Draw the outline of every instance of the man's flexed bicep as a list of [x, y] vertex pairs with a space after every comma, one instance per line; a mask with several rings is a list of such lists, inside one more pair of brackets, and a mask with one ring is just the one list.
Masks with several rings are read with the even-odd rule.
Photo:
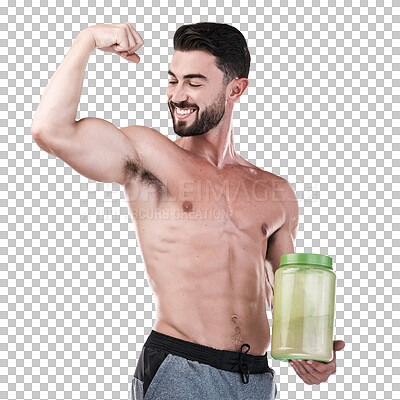
[[101, 182], [116, 182], [123, 185], [126, 177], [125, 165], [128, 160], [139, 164], [139, 157], [131, 139], [124, 132], [125, 128], [119, 129], [111, 123], [103, 119], [88, 117], [80, 120], [71, 126], [61, 134], [57, 132], [40, 132], [33, 136], [39, 147], [51, 154], [61, 159], [79, 173], [84, 176], [90, 179]]
[[283, 196], [282, 203], [284, 206], [285, 218], [281, 227], [270, 236], [268, 243], [265, 263], [266, 273], [266, 283], [267, 303], [272, 313], [273, 310], [273, 302], [275, 282], [275, 273], [280, 265], [280, 259], [281, 255], [289, 253], [294, 253], [294, 242], [297, 234], [299, 214], [298, 203], [296, 196], [290, 184], [286, 181], [285, 188], [282, 194]]
[[129, 22], [118, 24], [102, 24], [88, 27], [78, 34], [71, 47], [50, 80], [43, 94], [31, 125], [31, 132], [35, 141], [42, 149], [64, 161], [81, 174], [95, 181], [124, 183], [126, 161], [137, 160], [137, 155], [132, 142], [123, 131], [107, 121], [97, 118], [86, 118], [76, 121], [76, 116], [82, 90], [84, 75], [88, 60], [94, 49], [115, 53], [127, 60], [137, 63], [140, 59], [136, 52], [145, 42]]

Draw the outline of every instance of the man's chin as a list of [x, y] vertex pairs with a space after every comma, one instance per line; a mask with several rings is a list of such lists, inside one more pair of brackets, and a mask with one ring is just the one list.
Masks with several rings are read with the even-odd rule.
[[196, 136], [190, 133], [192, 132], [190, 132], [180, 130], [176, 130], [174, 129], [175, 134], [176, 134], [181, 137], [183, 137]]
[[191, 131], [191, 130], [179, 128], [177, 130], [175, 126], [174, 125], [174, 130], [175, 134], [176, 134], [181, 137], [185, 137], [196, 136], [196, 134]]
[[180, 131], [175, 131], [176, 134], [181, 137], [192, 137], [204, 135], [204, 131], [203, 133], [184, 132]]
[[173, 126], [174, 132], [178, 135], [182, 137], [185, 136], [193, 136], [192, 134], [186, 125], [187, 125], [186, 122], [180, 122], [182, 121], [175, 122], [174, 120]]

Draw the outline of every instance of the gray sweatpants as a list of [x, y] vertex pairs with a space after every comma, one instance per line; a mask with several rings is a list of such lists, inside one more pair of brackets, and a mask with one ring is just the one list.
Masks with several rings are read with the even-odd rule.
[[[135, 375], [132, 380], [131, 395], [131, 400], [237, 400], [274, 400], [277, 395], [277, 387], [275, 379], [275, 371], [270, 368], [265, 372], [248, 374], [247, 384], [245, 383], [239, 372], [233, 372], [225, 370], [194, 360], [196, 354], [191, 352], [190, 357], [183, 357], [168, 353], [166, 349], [155, 348], [146, 343], [142, 352]], [[170, 338], [152, 330], [152, 337], [157, 334], [156, 340], [163, 336], [170, 342]], [[193, 344], [181, 341], [185, 347], [193, 348]], [[250, 366], [252, 356], [246, 354], [246, 360]], [[225, 351], [215, 350], [224, 356]], [[174, 338], [173, 340], [180, 346], [179, 340]], [[200, 349], [205, 346], [196, 345]]]

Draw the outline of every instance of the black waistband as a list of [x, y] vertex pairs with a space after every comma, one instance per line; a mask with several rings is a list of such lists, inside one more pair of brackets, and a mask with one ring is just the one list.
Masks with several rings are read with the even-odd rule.
[[[241, 352], [236, 352], [224, 350], [220, 350], [166, 335], [156, 331], [152, 330], [144, 346], [156, 348], [169, 352], [171, 354], [202, 363], [207, 364], [215, 368], [232, 372], [240, 372], [243, 383], [248, 383], [249, 378], [249, 374], [257, 374], [274, 371], [268, 367], [267, 353], [262, 356], [256, 356], [247, 354], [250, 349], [250, 345], [245, 343], [241, 347]], [[247, 350], [243, 351], [245, 347]]]

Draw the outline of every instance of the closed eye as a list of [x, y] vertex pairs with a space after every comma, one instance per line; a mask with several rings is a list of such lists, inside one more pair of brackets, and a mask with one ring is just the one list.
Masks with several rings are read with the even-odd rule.
[[[201, 85], [195, 85], [190, 83], [188, 84], [192, 87], [201, 87]], [[179, 82], [172, 81], [167, 82], [172, 85], [176, 84]]]

